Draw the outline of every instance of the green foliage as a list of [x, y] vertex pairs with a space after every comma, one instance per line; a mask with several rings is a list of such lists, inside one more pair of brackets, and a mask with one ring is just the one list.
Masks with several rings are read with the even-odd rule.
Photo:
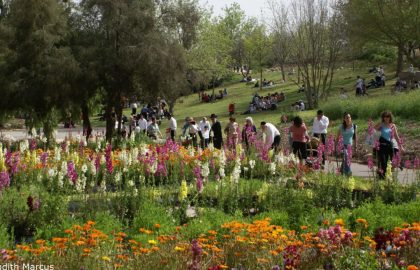
[[143, 228], [150, 230], [155, 230], [155, 224], [161, 224], [161, 233], [171, 233], [173, 230], [175, 225], [179, 224], [173, 216], [172, 212], [168, 209], [157, 203], [149, 200], [144, 200], [141, 204], [136, 213], [133, 220], [131, 227], [133, 231], [138, 231], [138, 229]]
[[64, 219], [67, 214], [66, 209], [66, 203], [61, 196], [54, 195], [47, 192], [34, 186], [30, 187], [31, 188], [25, 187], [19, 189], [12, 187], [10, 188], [0, 196], [0, 223], [7, 227], [8, 231], [13, 234], [17, 241], [24, 241], [32, 237], [37, 231], [39, 228], [38, 235], [42, 237], [48, 235], [48, 229], [58, 227], [60, 229]]
[[261, 220], [266, 218], [270, 218], [270, 223], [274, 225], [283, 226], [281, 227], [288, 228], [289, 226], [289, 217], [287, 211], [281, 210], [273, 210], [265, 212], [259, 214], [252, 218], [255, 220]]
[[332, 256], [331, 260], [331, 264], [336, 269], [349, 270], [371, 270], [380, 269], [380, 266], [376, 258], [367, 252], [363, 250], [350, 248], [346, 248], [345, 252], [346, 256]]
[[191, 239], [198, 237], [200, 234], [205, 233], [209, 230], [215, 229], [219, 229], [222, 224], [235, 220], [240, 222], [243, 218], [239, 213], [235, 215], [228, 215], [221, 211], [211, 208], [206, 208], [204, 209], [200, 209], [196, 218], [194, 218], [183, 228], [182, 233], [187, 237]]
[[322, 106], [323, 111], [330, 119], [337, 120], [341, 120], [344, 112], [350, 112], [353, 118], [366, 119], [372, 118], [375, 119], [379, 117], [382, 111], [386, 110], [390, 110], [393, 114], [399, 116], [397, 117], [413, 120], [420, 120], [420, 108], [418, 105], [420, 102], [420, 92], [409, 92], [411, 93], [399, 94], [397, 103], [394, 99], [387, 96], [363, 99], [353, 98], [345, 100], [337, 100], [329, 102]]
[[362, 52], [359, 58], [363, 60], [366, 60], [372, 63], [380, 63], [380, 64], [392, 62], [396, 60], [396, 53], [395, 48], [387, 46], [380, 46], [379, 44], [373, 43], [375, 44], [370, 44], [368, 43], [363, 47]]

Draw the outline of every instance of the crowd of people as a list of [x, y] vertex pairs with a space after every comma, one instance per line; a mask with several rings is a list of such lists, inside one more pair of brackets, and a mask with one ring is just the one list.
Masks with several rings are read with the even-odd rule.
[[[167, 113], [168, 125], [166, 132], [166, 138], [175, 141], [179, 139], [186, 146], [199, 147], [203, 149], [207, 148], [211, 143], [214, 148], [219, 149], [225, 148], [235, 150], [237, 145], [241, 143], [246, 150], [259, 139], [267, 148], [272, 149], [275, 153], [279, 151], [281, 146], [281, 133], [275, 124], [264, 121], [260, 122], [258, 129], [251, 117], [246, 117], [245, 122], [242, 126], [237, 122], [235, 117], [231, 116], [228, 123], [223, 126], [216, 114], [211, 114], [209, 118], [204, 117], [198, 122], [191, 117], [187, 117], [181, 129], [181, 134], [178, 135], [177, 121], [171, 114]], [[286, 134], [291, 151], [298, 157], [302, 164], [310, 162], [310, 157], [318, 155], [318, 145], [327, 145], [327, 138], [329, 123], [328, 117], [324, 115], [323, 111], [319, 110], [313, 120], [311, 133], [301, 117], [297, 116], [293, 118]], [[374, 126], [380, 136], [378, 146], [373, 147], [378, 160], [378, 177], [384, 178], [390, 160], [392, 160], [398, 151], [403, 151], [396, 125], [394, 124], [391, 112], [386, 111], [381, 114], [381, 121]], [[352, 176], [350, 160], [357, 144], [357, 126], [353, 121], [350, 113], [344, 113], [342, 122], [339, 126], [335, 138], [335, 153], [342, 156], [340, 171], [343, 175]], [[146, 120], [141, 113], [136, 128], [136, 132], [143, 132], [152, 139], [165, 139], [154, 116]], [[322, 152], [320, 158], [325, 166], [325, 152]]]
[[256, 113], [261, 111], [272, 110], [276, 110], [280, 102], [284, 102], [286, 98], [284, 93], [283, 92], [279, 93], [277, 92], [272, 94], [269, 93], [265, 96], [261, 96], [257, 93], [253, 96], [252, 100], [249, 105], [248, 109], [242, 114], [251, 114]]
[[204, 103], [208, 103], [212, 101], [219, 100], [220, 100], [224, 98], [228, 95], [227, 89], [225, 87], [224, 90], [219, 90], [219, 94], [212, 94], [210, 95], [203, 91], [199, 92], [198, 91], [199, 100]]

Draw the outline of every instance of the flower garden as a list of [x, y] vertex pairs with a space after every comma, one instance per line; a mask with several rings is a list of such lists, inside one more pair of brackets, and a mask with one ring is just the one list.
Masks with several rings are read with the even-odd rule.
[[[419, 162], [417, 157], [405, 164], [415, 171], [415, 178], [400, 184], [396, 179], [396, 172], [388, 171], [384, 181], [340, 177], [335, 171], [325, 172], [320, 170], [320, 160], [314, 158], [312, 167], [302, 166], [295, 157], [286, 152], [276, 154], [257, 141], [251, 149], [243, 149], [241, 145], [220, 151], [211, 147], [204, 150], [181, 146], [170, 141], [162, 144], [146, 143], [141, 137], [109, 144], [99, 138], [89, 143], [78, 137], [47, 148], [40, 139], [32, 139], [0, 146], [0, 265], [29, 262], [44, 265], [53, 265], [57, 269], [288, 269], [418, 269], [420, 262], [420, 203], [417, 198], [419, 183]], [[331, 137], [327, 146], [317, 149], [333, 161], [334, 151]]]

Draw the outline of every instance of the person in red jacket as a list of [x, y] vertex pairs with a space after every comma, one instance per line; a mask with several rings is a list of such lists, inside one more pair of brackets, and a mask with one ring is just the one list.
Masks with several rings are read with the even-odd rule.
[[232, 116], [235, 112], [235, 105], [234, 103], [230, 103], [228, 107], [229, 115], [230, 116]]

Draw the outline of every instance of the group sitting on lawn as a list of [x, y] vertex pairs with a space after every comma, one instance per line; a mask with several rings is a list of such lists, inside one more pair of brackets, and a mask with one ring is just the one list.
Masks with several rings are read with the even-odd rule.
[[268, 93], [267, 96], [262, 97], [257, 94], [259, 93], [256, 93], [253, 97], [251, 102], [250, 103], [247, 111], [242, 114], [250, 114], [255, 113], [261, 111], [269, 110], [273, 110], [277, 109], [279, 103], [285, 100], [285, 96], [283, 92], [279, 93], [277, 92], [272, 94]]

